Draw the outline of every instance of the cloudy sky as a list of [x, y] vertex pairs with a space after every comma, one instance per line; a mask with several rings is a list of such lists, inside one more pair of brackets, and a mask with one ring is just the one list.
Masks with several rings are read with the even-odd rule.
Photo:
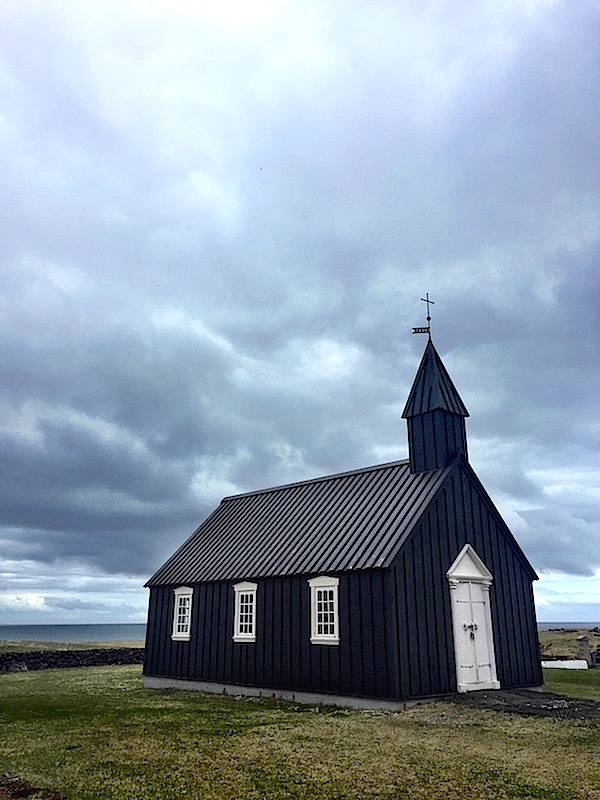
[[410, 332], [425, 321], [424, 293], [432, 296], [432, 338], [471, 415], [467, 423], [470, 461], [541, 577], [535, 586], [540, 620], [600, 622], [600, 48], [600, 3], [586, 0], [403, 0], [114, 1], [0, 0], [0, 623], [142, 622], [148, 599], [143, 584], [225, 495], [407, 457], [406, 426], [400, 415], [427, 339]]

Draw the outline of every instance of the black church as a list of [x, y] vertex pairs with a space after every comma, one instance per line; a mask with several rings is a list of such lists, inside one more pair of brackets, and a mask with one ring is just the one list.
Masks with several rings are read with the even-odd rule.
[[154, 687], [176, 686], [236, 694], [260, 694], [304, 701], [370, 706], [401, 703], [409, 699], [482, 689], [540, 686], [542, 679], [532, 584], [536, 574], [468, 462], [465, 418], [469, 415], [430, 338], [402, 415], [408, 422], [409, 459], [227, 497], [147, 583], [150, 590], [144, 683]]

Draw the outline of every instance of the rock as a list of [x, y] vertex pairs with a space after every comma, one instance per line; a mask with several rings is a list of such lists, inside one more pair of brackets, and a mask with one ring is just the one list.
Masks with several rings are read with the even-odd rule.
[[28, 665], [22, 661], [11, 660], [4, 665], [0, 666], [0, 671], [5, 672], [24, 672], [29, 670]]
[[0, 653], [0, 673], [57, 668], [64, 668], [90, 666], [142, 664], [144, 659], [144, 648], [95, 648], [83, 650], [36, 651], [17, 653]]

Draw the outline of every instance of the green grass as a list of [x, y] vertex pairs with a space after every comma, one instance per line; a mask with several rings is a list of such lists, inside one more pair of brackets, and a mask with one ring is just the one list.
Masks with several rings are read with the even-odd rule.
[[549, 691], [574, 697], [587, 698], [600, 702], [600, 668], [585, 670], [550, 669], [544, 670], [544, 688]]
[[[525, 717], [463, 707], [444, 702], [425, 703], [396, 714], [313, 708], [269, 700], [226, 698], [176, 690], [144, 690], [139, 665], [14, 673], [0, 676], [0, 771], [15, 772], [38, 786], [48, 786], [65, 794], [71, 800], [145, 800], [291, 798], [329, 800], [347, 798], [441, 798], [468, 800], [499, 798], [543, 798], [547, 800], [600, 799], [600, 726], [594, 722]], [[599, 691], [593, 672], [572, 674], [566, 679], [592, 693]], [[554, 673], [547, 675], [551, 684], [556, 680]]]

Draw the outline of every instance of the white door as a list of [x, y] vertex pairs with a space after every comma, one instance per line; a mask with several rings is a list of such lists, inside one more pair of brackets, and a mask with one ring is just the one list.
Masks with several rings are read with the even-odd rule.
[[463, 692], [481, 689], [490, 689], [501, 688], [496, 676], [496, 671], [489, 594], [492, 576], [472, 548], [467, 544], [447, 574], [450, 582], [452, 608], [453, 634], [455, 650], [458, 691]]

